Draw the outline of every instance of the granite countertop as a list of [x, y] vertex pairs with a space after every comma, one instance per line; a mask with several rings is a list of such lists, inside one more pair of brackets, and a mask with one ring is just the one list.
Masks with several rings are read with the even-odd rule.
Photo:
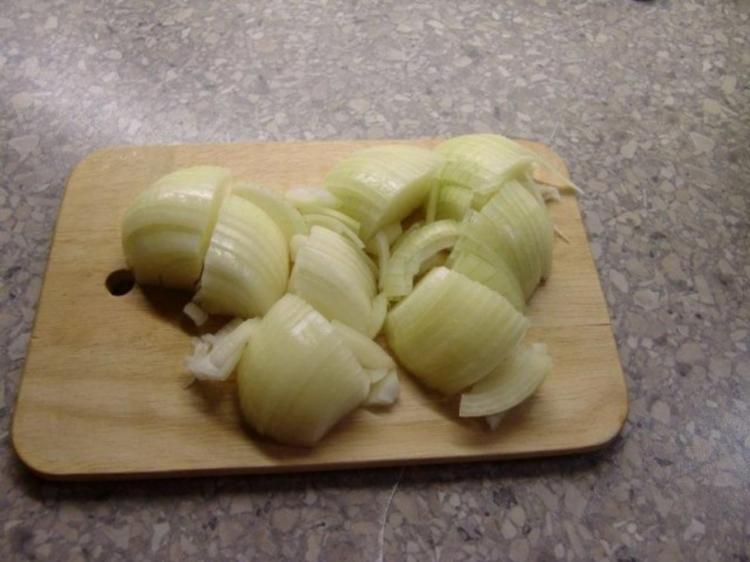
[[[747, 561], [750, 556], [750, 298], [750, 186], [750, 3], [740, 0], [448, 2], [193, 2], [27, 0], [4, 3], [0, 16], [0, 558], [4, 560], [439, 560], [700, 560]], [[548, 142], [568, 160], [575, 181], [587, 190], [581, 205], [612, 318], [631, 399], [629, 419], [619, 439], [598, 453], [557, 459], [355, 471], [323, 474], [83, 484], [49, 484], [28, 474], [10, 450], [9, 424], [64, 181], [72, 166], [89, 152], [104, 145], [266, 139], [361, 138], [445, 136], [469, 131], [494, 131]]]

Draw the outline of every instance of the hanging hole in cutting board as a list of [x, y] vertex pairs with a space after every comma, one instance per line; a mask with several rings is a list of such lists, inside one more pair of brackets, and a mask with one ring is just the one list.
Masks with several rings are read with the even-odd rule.
[[105, 283], [107, 289], [112, 296], [122, 296], [130, 292], [133, 288], [135, 284], [135, 279], [133, 273], [129, 270], [122, 269], [111, 272], [107, 277]]

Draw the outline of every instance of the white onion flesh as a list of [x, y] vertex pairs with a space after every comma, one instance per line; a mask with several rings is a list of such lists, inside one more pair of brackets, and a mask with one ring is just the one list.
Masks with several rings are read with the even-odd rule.
[[375, 277], [366, 262], [364, 254], [357, 253], [356, 249], [340, 235], [330, 230], [315, 225], [310, 234], [296, 251], [295, 261], [289, 281], [289, 292], [297, 295], [305, 300], [329, 320], [337, 320], [367, 335], [372, 330], [373, 302], [376, 292]]
[[400, 384], [396, 368], [388, 370], [384, 377], [371, 385], [368, 395], [363, 405], [369, 407], [384, 407], [393, 405], [398, 399], [400, 392]]
[[408, 145], [387, 145], [363, 149], [340, 161], [326, 177], [324, 182], [327, 189], [342, 202], [341, 210], [359, 222], [362, 226], [361, 237], [366, 240], [385, 225], [403, 220], [421, 205], [435, 182], [435, 174], [442, 162], [441, 157], [433, 151]]
[[264, 314], [285, 292], [289, 270], [289, 252], [287, 242], [282, 232], [269, 216], [254, 204], [238, 196], [230, 195], [223, 204], [207, 251], [199, 289], [193, 300], [209, 313], [247, 318]]
[[444, 157], [445, 162], [439, 173], [440, 185], [457, 185], [471, 190], [474, 195], [474, 205], [479, 208], [509, 180], [525, 176], [531, 172], [537, 157], [527, 149], [500, 135], [475, 134], [455, 137], [445, 141], [434, 149]]
[[232, 185], [232, 194], [247, 200], [265, 212], [276, 224], [283, 233], [288, 242], [296, 235], [308, 233], [309, 229], [300, 212], [295, 208], [277, 191], [272, 190], [247, 182], [234, 181]]
[[186, 367], [195, 379], [219, 381], [228, 379], [238, 363], [246, 345], [252, 336], [259, 323], [259, 319], [252, 319], [244, 321], [235, 318], [215, 334], [210, 334], [194, 339], [194, 350], [193, 355], [187, 358], [185, 363]]
[[192, 290], [200, 276], [205, 252], [218, 214], [218, 210], [227, 192], [230, 173], [228, 169], [212, 166], [196, 166], [175, 171], [159, 179], [141, 194], [126, 212], [122, 222], [122, 240], [125, 257], [138, 283], [145, 285], [157, 285], [180, 289]]
[[436, 220], [446, 219], [458, 221], [462, 220], [467, 212], [472, 208], [473, 194], [469, 188], [448, 184], [441, 186], [439, 190], [436, 204], [435, 215]]
[[368, 337], [346, 325], [334, 319], [331, 324], [334, 329], [344, 343], [353, 353], [361, 365], [365, 369], [394, 369], [396, 365], [392, 357], [378, 344]]
[[529, 323], [504, 297], [456, 272], [440, 267], [429, 272], [416, 286], [412, 293], [389, 312], [385, 331], [389, 345], [401, 363], [425, 385], [447, 395], [455, 394], [477, 382], [509, 356], [527, 329]]
[[242, 413], [247, 422], [259, 433], [284, 444], [313, 446], [337, 423], [365, 400], [370, 390], [370, 382], [354, 355], [343, 342], [328, 320], [297, 296], [288, 293], [272, 307], [260, 323], [243, 354], [238, 367], [238, 388]]
[[333, 194], [321, 187], [295, 187], [286, 191], [285, 199], [302, 213], [323, 207], [331, 209], [340, 209], [341, 203]]
[[460, 402], [459, 415], [463, 417], [489, 416], [503, 413], [524, 401], [535, 392], [552, 369], [552, 362], [544, 344], [536, 343], [528, 347], [520, 345], [509, 359], [492, 370], [488, 375], [473, 386], [469, 392], [462, 394]]

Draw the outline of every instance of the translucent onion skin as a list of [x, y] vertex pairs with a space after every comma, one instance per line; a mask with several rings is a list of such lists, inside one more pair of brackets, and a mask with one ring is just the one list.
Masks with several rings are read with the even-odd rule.
[[324, 180], [325, 187], [343, 203], [340, 209], [360, 223], [362, 239], [366, 241], [384, 226], [404, 219], [421, 205], [435, 182], [435, 175], [443, 160], [435, 151], [407, 145], [385, 145], [360, 150], [339, 162]]
[[275, 304], [261, 322], [241, 358], [237, 373], [240, 404], [244, 418], [258, 433], [268, 436], [283, 444], [313, 446], [339, 421], [364, 401], [370, 390], [369, 379], [356, 359], [327, 320], [299, 297], [287, 294]]
[[242, 197], [230, 195], [223, 204], [207, 251], [199, 290], [193, 299], [208, 313], [247, 318], [265, 314], [285, 292], [289, 273], [289, 251], [287, 239], [274, 221], [262, 210]]
[[439, 267], [428, 273], [417, 285], [412, 293], [390, 311], [386, 324], [385, 331], [388, 343], [401, 363], [425, 385], [447, 395], [452, 395], [476, 383], [509, 356], [527, 330], [528, 322], [504, 297], [480, 284], [444, 267]]
[[459, 412], [460, 417], [490, 416], [502, 413], [518, 405], [532, 395], [552, 370], [552, 362], [544, 344], [536, 343], [528, 347], [520, 345], [508, 360], [494, 369], [468, 392], [461, 396]]
[[215, 223], [219, 208], [227, 191], [230, 172], [225, 168], [210, 166], [196, 166], [175, 171], [156, 181], [138, 197], [125, 214], [122, 224], [122, 240], [124, 252], [128, 265], [132, 268], [137, 282], [143, 285], [158, 285], [178, 289], [193, 290], [200, 276], [205, 252]]
[[314, 226], [310, 234], [297, 249], [294, 265], [289, 282], [289, 292], [297, 295], [305, 300], [329, 320], [336, 320], [364, 334], [369, 334], [373, 328], [373, 303], [376, 293], [375, 277], [368, 265], [366, 255], [339, 234], [322, 227]]

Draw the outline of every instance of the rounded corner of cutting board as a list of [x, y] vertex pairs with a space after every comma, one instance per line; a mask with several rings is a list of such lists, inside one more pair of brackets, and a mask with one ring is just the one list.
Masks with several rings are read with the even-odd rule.
[[34, 434], [29, 432], [27, 426], [27, 417], [23, 410], [17, 410], [14, 415], [11, 430], [11, 441], [12, 447], [16, 455], [25, 467], [35, 475], [42, 478], [50, 480], [57, 480], [64, 479], [66, 475], [58, 470], [46, 459], [39, 455], [39, 451], [44, 450], [34, 444]]

